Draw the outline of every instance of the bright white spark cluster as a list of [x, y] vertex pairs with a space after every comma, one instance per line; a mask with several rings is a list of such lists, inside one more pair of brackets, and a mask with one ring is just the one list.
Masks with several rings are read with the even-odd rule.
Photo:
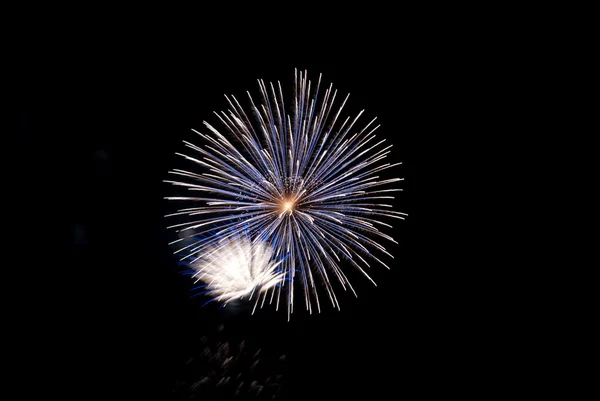
[[385, 201], [394, 198], [388, 194], [402, 189], [389, 188], [389, 184], [397, 183], [402, 178], [382, 179], [378, 174], [399, 164], [384, 163], [392, 145], [385, 145], [385, 139], [376, 139], [374, 119], [356, 128], [362, 112], [352, 119], [339, 117], [349, 96], [339, 102], [331, 84], [321, 95], [321, 75], [315, 88], [303, 73], [295, 72], [294, 100], [286, 105], [280, 83], [267, 85], [259, 79], [262, 104], [258, 105], [248, 92], [250, 109], [246, 112], [235, 97], [226, 97], [230, 107], [227, 112], [215, 113], [224, 127], [223, 134], [206, 122], [207, 133], [196, 132], [205, 142], [204, 148], [185, 141], [190, 153], [182, 156], [197, 167], [192, 171], [178, 169], [169, 172], [179, 178], [168, 183], [188, 188], [190, 195], [166, 198], [172, 200], [194, 202], [193, 207], [182, 209], [170, 216], [188, 217], [186, 221], [172, 226], [181, 231], [189, 230], [203, 236], [190, 244], [184, 245], [178, 250], [191, 260], [199, 259], [214, 242], [236, 238], [242, 232], [249, 232], [252, 238], [270, 245], [278, 258], [288, 256], [281, 266], [286, 286], [272, 286], [271, 299], [285, 297], [289, 315], [294, 307], [294, 286], [299, 283], [307, 310], [312, 311], [315, 303], [320, 312], [319, 287], [325, 290], [333, 306], [339, 308], [332, 281], [336, 281], [356, 294], [340, 266], [342, 261], [353, 266], [371, 280], [364, 270], [372, 259], [386, 266], [374, 253], [381, 253], [393, 257], [377, 240], [396, 241], [378, 228], [392, 226], [379, 220], [385, 218], [403, 219], [406, 214], [393, 210]]
[[[278, 267], [282, 261], [276, 262], [274, 258], [272, 249], [266, 244], [255, 241], [254, 243], [248, 238], [241, 237], [226, 240], [214, 245], [203, 251], [200, 258], [192, 266], [195, 280], [204, 282], [207, 293], [216, 300], [226, 303], [233, 300], [246, 297], [251, 298], [255, 293], [259, 294], [263, 293], [282, 282], [284, 274]], [[257, 294], [255, 308], [259, 298]]]

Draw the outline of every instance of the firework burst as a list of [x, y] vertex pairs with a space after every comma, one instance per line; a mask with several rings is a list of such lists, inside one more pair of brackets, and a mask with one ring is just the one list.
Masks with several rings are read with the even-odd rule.
[[296, 72], [294, 78], [295, 96], [288, 114], [280, 82], [267, 84], [258, 80], [263, 104], [257, 105], [248, 91], [250, 113], [246, 112], [234, 96], [225, 96], [230, 107], [228, 112], [214, 113], [224, 127], [224, 134], [205, 121], [208, 134], [195, 131], [206, 143], [203, 148], [185, 141], [190, 154], [178, 154], [195, 165], [195, 171], [177, 169], [169, 172], [179, 178], [166, 182], [186, 188], [189, 192], [186, 196], [168, 197], [169, 200], [195, 202], [195, 206], [179, 210], [171, 216], [186, 217], [186, 222], [170, 226], [182, 232], [213, 233], [188, 244], [183, 243], [177, 252], [184, 254], [183, 259], [199, 260], [212, 247], [238, 237], [240, 232], [249, 232], [252, 238], [270, 245], [277, 257], [288, 256], [281, 266], [285, 286], [273, 286], [262, 294], [265, 300], [269, 294], [279, 308], [279, 299], [285, 296], [289, 317], [294, 305], [294, 284], [299, 281], [306, 307], [311, 313], [315, 305], [320, 312], [319, 286], [324, 287], [333, 307], [340, 308], [332, 283], [337, 280], [344, 288], [356, 293], [340, 266], [345, 260], [372, 281], [364, 269], [371, 259], [387, 267], [374, 253], [378, 252], [393, 257], [377, 239], [395, 242], [392, 237], [380, 231], [381, 227], [392, 227], [379, 219], [391, 218], [402, 219], [407, 214], [391, 210], [392, 205], [385, 203], [394, 197], [389, 194], [402, 189], [388, 187], [402, 178], [380, 179], [381, 172], [401, 164], [383, 163], [393, 145], [385, 145], [385, 139], [377, 139], [374, 132], [378, 127], [373, 119], [359, 129], [355, 127], [364, 110], [354, 118], [339, 118], [349, 95], [339, 102], [331, 84], [321, 97], [321, 75], [314, 89], [306, 74]]
[[256, 292], [255, 309], [258, 302], [260, 294], [283, 282], [284, 274], [278, 267], [284, 260], [275, 261], [272, 250], [267, 244], [257, 241], [252, 242], [247, 236], [239, 238], [230, 238], [204, 249], [199, 259], [190, 265], [196, 282], [201, 281], [205, 284], [197, 288], [212, 297], [213, 300], [225, 303], [246, 297], [251, 299]]

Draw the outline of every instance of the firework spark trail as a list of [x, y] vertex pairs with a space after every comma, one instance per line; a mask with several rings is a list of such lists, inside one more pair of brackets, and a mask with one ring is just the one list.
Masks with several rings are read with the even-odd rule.
[[[255, 292], [261, 294], [281, 283], [284, 275], [279, 266], [284, 260], [276, 261], [270, 246], [259, 241], [252, 242], [248, 237], [241, 237], [223, 241], [204, 248], [201, 258], [190, 264], [195, 273], [191, 276], [195, 279], [195, 284], [202, 280], [205, 284], [196, 288], [202, 288], [213, 300], [225, 303], [248, 296], [250, 300]], [[259, 297], [256, 297], [255, 308], [258, 302]]]
[[[230, 107], [228, 112], [215, 113], [234, 143], [208, 123], [204, 122], [211, 135], [193, 130], [206, 141], [204, 149], [185, 141], [185, 146], [195, 152], [194, 156], [178, 154], [199, 167], [200, 174], [184, 170], [169, 171], [180, 178], [169, 183], [202, 193], [203, 196], [167, 197], [171, 200], [205, 202], [202, 206], [182, 209], [172, 215], [189, 215], [189, 221], [171, 226], [182, 231], [224, 226], [217, 233], [219, 243], [231, 240], [247, 230], [259, 240], [271, 244], [277, 256], [290, 255], [282, 264], [284, 278], [289, 285], [287, 293], [288, 319], [294, 304], [294, 281], [301, 281], [306, 308], [312, 313], [312, 301], [320, 309], [316, 279], [323, 283], [333, 307], [339, 308], [331, 281], [334, 276], [345, 289], [349, 288], [356, 294], [339, 264], [344, 257], [373, 283], [362, 267], [370, 267], [363, 254], [388, 267], [371, 252], [370, 248], [392, 257], [374, 238], [380, 238], [394, 242], [393, 238], [379, 230], [377, 226], [392, 227], [378, 218], [404, 219], [405, 213], [390, 210], [393, 206], [379, 202], [394, 197], [387, 194], [402, 189], [381, 187], [399, 182], [402, 178], [382, 179], [377, 174], [401, 164], [380, 163], [389, 155], [392, 145], [382, 147], [386, 140], [376, 140], [374, 118], [358, 131], [354, 128], [364, 110], [353, 119], [347, 118], [340, 123], [340, 116], [348, 99], [347, 94], [338, 109], [334, 109], [337, 93], [330, 84], [320, 101], [321, 75], [314, 90], [305, 73], [295, 71], [295, 95], [292, 116], [286, 112], [281, 84], [267, 86], [262, 80], [258, 80], [263, 104], [257, 105], [249, 92], [248, 96], [254, 120], [250, 119], [236, 98], [225, 96]], [[185, 246], [186, 257], [201, 258], [212, 240], [204, 240]], [[282, 286], [272, 286], [270, 300], [276, 299], [278, 309]]]

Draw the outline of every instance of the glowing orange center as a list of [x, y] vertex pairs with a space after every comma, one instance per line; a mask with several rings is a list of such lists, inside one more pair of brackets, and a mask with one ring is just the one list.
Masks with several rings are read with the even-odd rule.
[[283, 212], [293, 212], [294, 202], [290, 200], [284, 200], [282, 204]]

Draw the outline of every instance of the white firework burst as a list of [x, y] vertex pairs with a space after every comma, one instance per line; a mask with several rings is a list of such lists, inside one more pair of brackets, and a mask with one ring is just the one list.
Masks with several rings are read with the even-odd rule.
[[364, 110], [354, 118], [339, 119], [349, 95], [335, 108], [337, 93], [330, 84], [320, 99], [321, 75], [314, 89], [305, 74], [295, 72], [295, 93], [290, 114], [286, 110], [281, 84], [267, 86], [262, 80], [258, 81], [263, 102], [258, 107], [248, 91], [252, 113], [246, 113], [235, 97], [225, 96], [230, 106], [228, 112], [214, 113], [225, 128], [225, 135], [205, 121], [208, 134], [195, 131], [207, 143], [203, 148], [185, 141], [193, 155], [178, 154], [198, 167], [193, 171], [177, 169], [169, 172], [180, 178], [169, 182], [199, 194], [166, 198], [172, 200], [197, 202], [192, 206], [172, 214], [189, 218], [185, 222], [171, 226], [181, 231], [189, 231], [205, 236], [177, 250], [192, 259], [200, 257], [213, 242], [237, 237], [242, 230], [271, 245], [277, 256], [289, 255], [282, 266], [287, 292], [278, 286], [272, 288], [278, 309], [280, 297], [286, 296], [289, 317], [294, 305], [294, 282], [300, 281], [306, 307], [311, 313], [314, 301], [320, 312], [318, 284], [322, 283], [333, 306], [340, 308], [332, 284], [333, 278], [356, 294], [340, 266], [343, 259], [373, 281], [364, 270], [372, 259], [386, 266], [373, 252], [379, 252], [393, 257], [377, 239], [395, 242], [392, 237], [380, 231], [380, 227], [392, 227], [379, 219], [390, 218], [403, 219], [406, 214], [394, 210], [385, 201], [394, 198], [388, 193], [402, 190], [388, 187], [402, 178], [380, 179], [379, 173], [400, 164], [383, 163], [392, 145], [385, 146], [385, 139], [376, 139], [375, 117], [360, 129], [354, 128]]
[[205, 283], [204, 287], [207, 294], [217, 301], [225, 303], [246, 297], [250, 298], [257, 293], [255, 308], [259, 298], [258, 295], [274, 287], [282, 282], [284, 274], [279, 267], [283, 260], [275, 261], [271, 247], [259, 241], [252, 242], [249, 238], [240, 237], [225, 240], [204, 250], [200, 258], [190, 265], [195, 272], [193, 276], [196, 282], [201, 281]]

